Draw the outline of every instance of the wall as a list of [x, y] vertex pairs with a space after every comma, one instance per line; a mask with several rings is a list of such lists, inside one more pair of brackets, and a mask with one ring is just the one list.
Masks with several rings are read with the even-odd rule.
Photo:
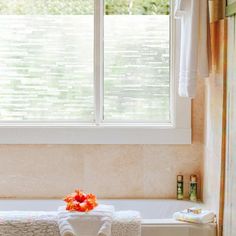
[[59, 198], [79, 187], [79, 188], [96, 193], [99, 197], [112, 198], [174, 198], [176, 191], [176, 175], [180, 173], [186, 175], [186, 180], [188, 180], [190, 174], [195, 173], [202, 177], [203, 143], [204, 109], [204, 85], [202, 80], [199, 85], [197, 98], [193, 102], [193, 145], [0, 145], [0, 197], [29, 198]]
[[203, 199], [210, 209], [213, 209], [219, 215], [220, 190], [221, 174], [222, 142], [222, 124], [223, 104], [223, 100], [224, 88], [223, 84], [225, 77], [226, 64], [225, 55], [226, 33], [226, 20], [217, 20], [219, 21], [212, 22], [210, 26], [211, 30], [212, 61], [212, 71], [210, 77], [206, 81], [206, 96], [205, 117], [206, 121], [205, 134], [205, 139], [204, 170], [204, 180]]

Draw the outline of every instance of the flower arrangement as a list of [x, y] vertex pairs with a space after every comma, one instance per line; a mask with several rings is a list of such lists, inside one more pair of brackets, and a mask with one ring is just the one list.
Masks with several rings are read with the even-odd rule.
[[74, 191], [76, 192], [67, 195], [64, 199], [64, 200], [67, 204], [66, 206], [66, 210], [71, 211], [87, 212], [92, 210], [98, 205], [96, 196], [90, 193], [91, 194], [87, 194], [78, 189]]

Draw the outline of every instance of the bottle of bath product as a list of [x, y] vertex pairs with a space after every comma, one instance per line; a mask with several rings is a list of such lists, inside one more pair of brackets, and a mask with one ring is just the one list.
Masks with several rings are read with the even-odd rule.
[[197, 176], [195, 175], [191, 175], [190, 178], [189, 194], [189, 197], [190, 201], [197, 201]]
[[183, 175], [177, 175], [177, 199], [179, 200], [183, 200], [184, 196], [184, 186], [183, 179]]

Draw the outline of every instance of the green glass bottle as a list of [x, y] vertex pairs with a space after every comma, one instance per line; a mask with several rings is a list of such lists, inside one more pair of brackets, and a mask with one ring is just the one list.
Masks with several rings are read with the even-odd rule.
[[189, 194], [189, 197], [190, 201], [197, 201], [197, 176], [195, 175], [191, 175], [190, 178]]
[[184, 198], [184, 188], [183, 175], [177, 175], [177, 199], [179, 200], [183, 200]]

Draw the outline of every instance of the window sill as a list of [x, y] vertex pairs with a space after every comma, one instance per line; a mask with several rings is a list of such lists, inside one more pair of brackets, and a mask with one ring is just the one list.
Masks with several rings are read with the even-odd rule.
[[71, 125], [43, 125], [5, 125], [0, 126], [0, 144], [191, 144], [191, 128], [174, 128], [170, 126], [152, 126], [148, 125], [140, 126], [111, 126], [113, 125], [105, 126], [91, 126], [85, 125], [81, 126]]

